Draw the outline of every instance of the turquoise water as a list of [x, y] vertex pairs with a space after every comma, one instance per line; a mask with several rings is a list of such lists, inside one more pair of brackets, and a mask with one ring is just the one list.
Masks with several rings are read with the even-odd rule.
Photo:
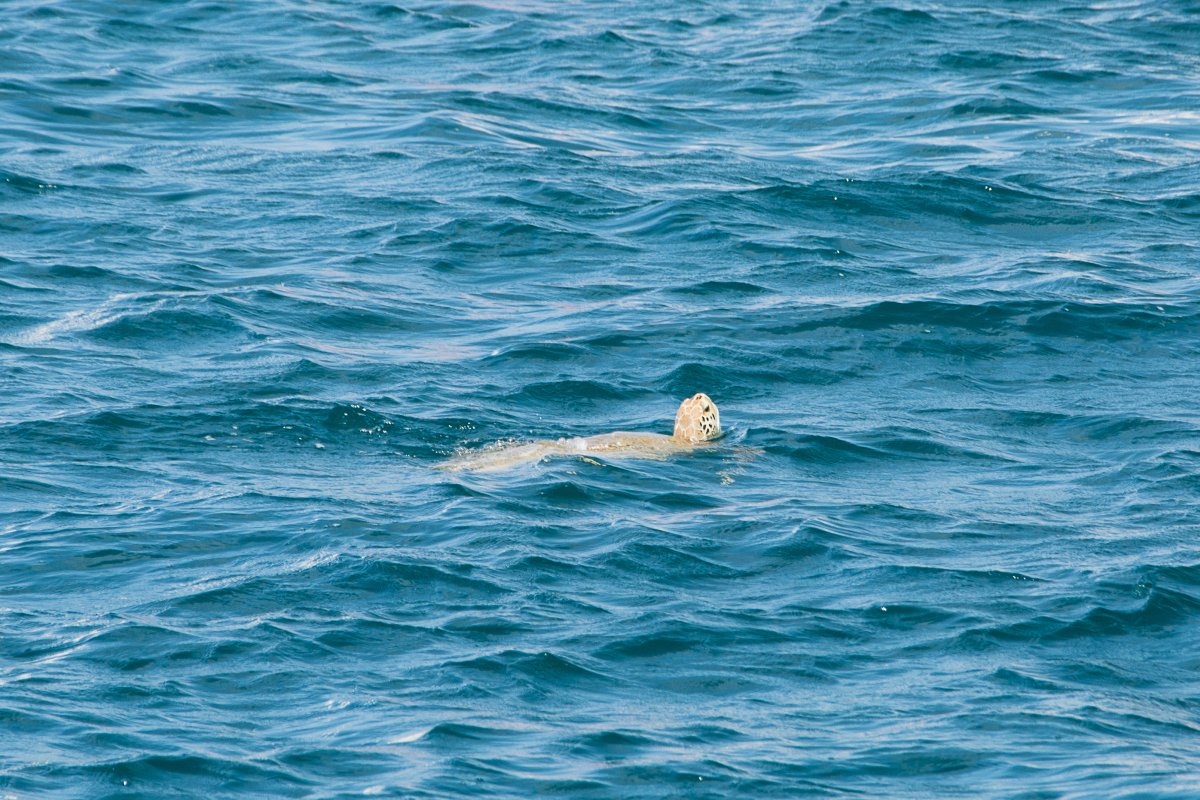
[[[1200, 5], [1182, 0], [909, 5], [739, 2], [581, 3], [151, 2], [12, 0], [0, 17], [0, 797], [108, 798], [561, 797], [1196, 798], [1200, 793]], [[728, 435], [714, 448], [658, 461], [553, 460], [493, 473], [445, 473], [434, 467], [463, 448], [625, 429], [668, 433], [678, 400], [700, 390], [717, 401]]]

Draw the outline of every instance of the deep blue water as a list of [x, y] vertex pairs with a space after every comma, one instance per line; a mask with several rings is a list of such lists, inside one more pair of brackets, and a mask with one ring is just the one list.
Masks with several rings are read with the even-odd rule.
[[[1198, 798], [1200, 794], [1200, 9], [1194, 0], [897, 4], [663, 1], [659, 3], [10, 0], [0, 7], [0, 797], [437, 797]], [[729, 434], [718, 447], [661, 461], [555, 460], [486, 475], [434, 469], [461, 448], [621, 429], [668, 432], [678, 400], [699, 390], [715, 398]]]

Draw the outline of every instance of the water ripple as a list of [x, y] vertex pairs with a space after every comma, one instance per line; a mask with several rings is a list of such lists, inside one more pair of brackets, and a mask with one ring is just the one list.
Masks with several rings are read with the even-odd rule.
[[[1196, 259], [1200, 16], [1191, 2], [909, 6], [835, 0], [786, 9], [742, 0], [649, 6], [518, 2], [49, 3], [8, 3], [0, 44], [0, 543], [8, 571], [0, 586], [0, 793], [6, 797], [512, 797], [1194, 797], [1197, 619], [1200, 614], [1200, 429], [1193, 362], [1200, 338]], [[665, 459], [560, 458], [495, 473], [447, 473], [435, 467], [464, 450], [613, 430], [669, 432], [678, 400], [702, 390], [718, 402], [727, 434], [713, 447]]]

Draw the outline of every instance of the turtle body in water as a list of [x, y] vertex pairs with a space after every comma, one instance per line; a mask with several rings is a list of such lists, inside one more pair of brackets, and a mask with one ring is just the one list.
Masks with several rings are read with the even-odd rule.
[[705, 393], [698, 393], [682, 401], [676, 415], [673, 435], [621, 431], [585, 437], [564, 438], [521, 443], [509, 443], [465, 453], [442, 464], [440, 468], [452, 471], [494, 471], [556, 455], [638, 458], [664, 458], [670, 455], [691, 450], [719, 437], [722, 433], [717, 405]]

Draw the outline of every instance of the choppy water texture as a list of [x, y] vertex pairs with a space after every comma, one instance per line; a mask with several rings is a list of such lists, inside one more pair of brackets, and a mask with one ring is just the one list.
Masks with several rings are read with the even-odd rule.
[[[1190, 0], [960, 4], [704, 2], [150, 2], [9, 0], [0, 7], [0, 787], [3, 797], [565, 797], [1196, 798], [1200, 792], [1200, 259], [1200, 6]], [[668, 432], [678, 400], [700, 390], [716, 399], [729, 434], [719, 447], [657, 461], [554, 460], [495, 474], [445, 473], [433, 467], [462, 448], [624, 429]]]

